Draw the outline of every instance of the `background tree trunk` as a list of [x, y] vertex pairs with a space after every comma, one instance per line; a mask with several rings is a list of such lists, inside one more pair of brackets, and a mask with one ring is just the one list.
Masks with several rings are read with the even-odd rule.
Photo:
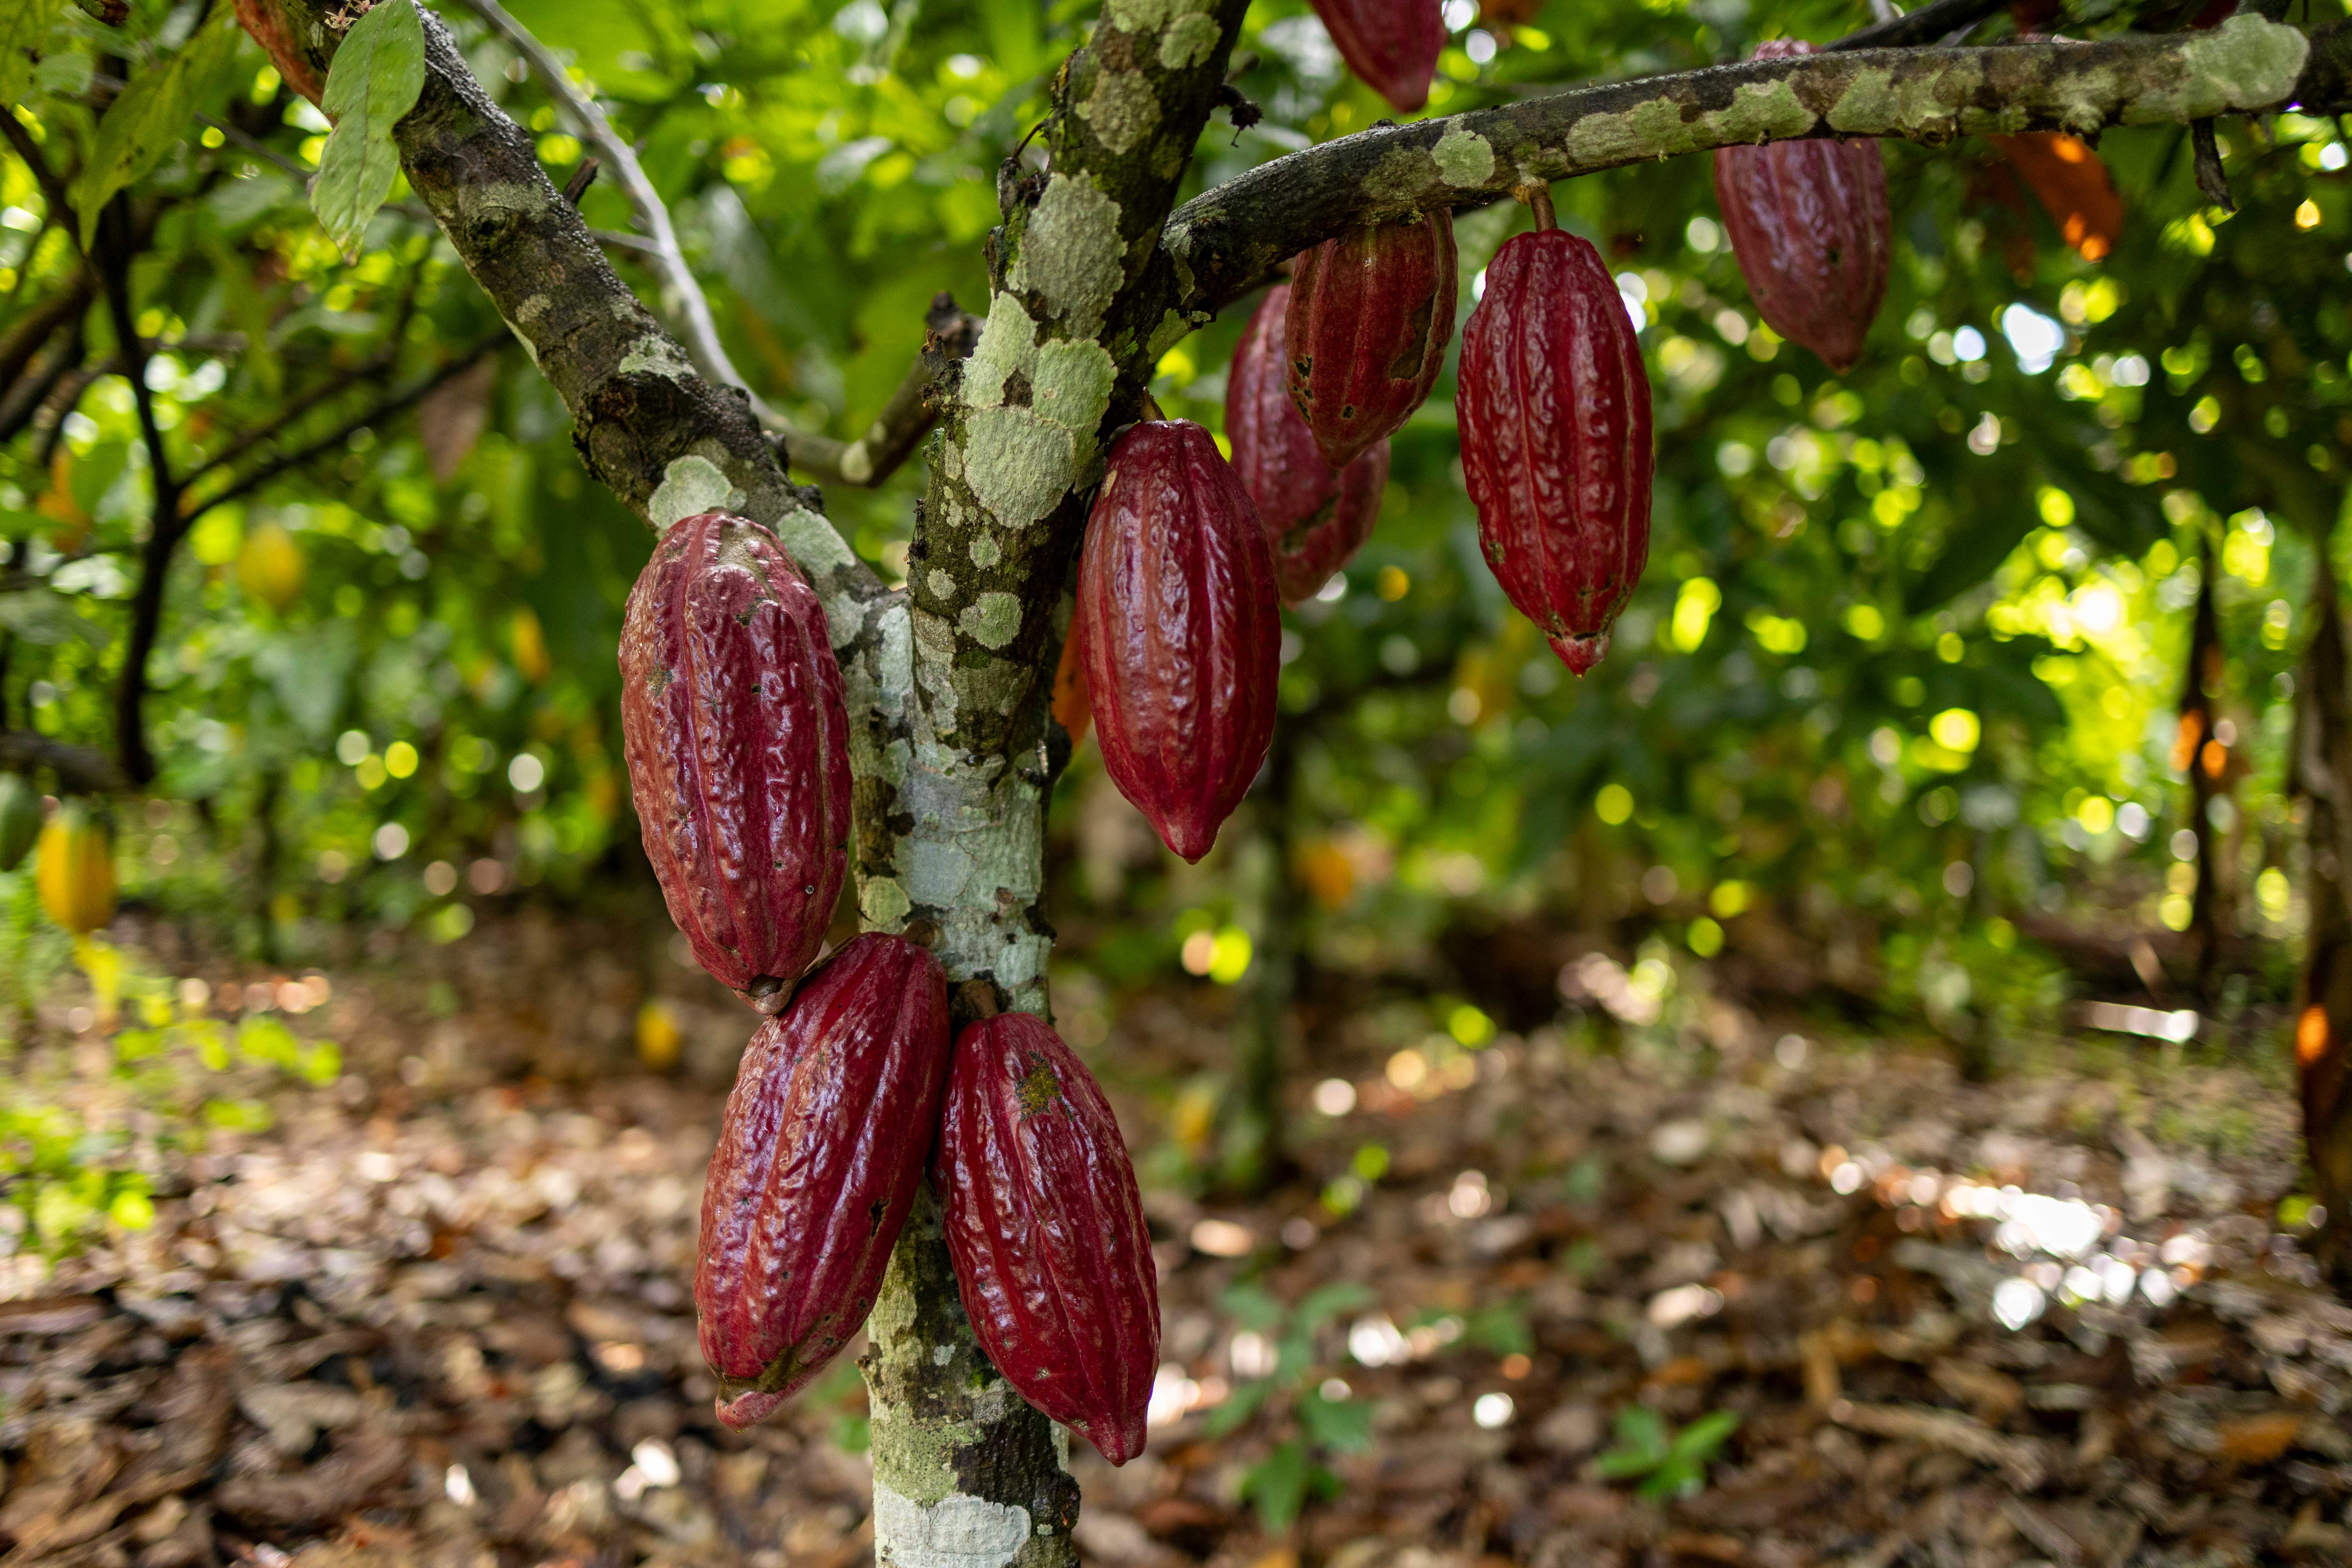
[[2347, 689], [2347, 650], [2337, 586], [2323, 537], [2319, 540], [2312, 633], [2297, 676], [2295, 743], [2290, 761], [2289, 791], [2305, 802], [2305, 837], [2309, 859], [2307, 952], [2298, 992], [2294, 1047], [2306, 1143], [2317, 1197], [2328, 1215], [2316, 1246], [2322, 1263], [2340, 1279], [2352, 1273], [2352, 1058], [2346, 1048], [2352, 1040], [2352, 690]]

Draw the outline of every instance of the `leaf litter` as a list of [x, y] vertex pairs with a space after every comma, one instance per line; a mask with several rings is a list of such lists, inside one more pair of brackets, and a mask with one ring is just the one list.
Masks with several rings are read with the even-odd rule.
[[[1086, 1559], [1139, 1568], [1654, 1565], [2164, 1565], [2342, 1562], [2352, 1556], [2352, 1310], [2321, 1288], [2278, 1212], [2297, 1174], [2291, 1104], [2246, 1067], [2077, 1049], [1992, 1085], [1965, 1084], [1934, 1047], [1808, 1041], [1718, 1000], [1687, 1036], [1562, 1019], [1476, 1052], [1467, 1071], [1415, 1072], [1358, 1016], [1319, 1028], [1297, 1089], [1296, 1177], [1261, 1203], [1204, 1203], [1164, 1184], [1148, 1194], [1168, 1323], [1150, 1450], [1118, 1471], [1076, 1446]], [[573, 1565], [646, 1563], [846, 1568], [872, 1553], [861, 1391], [847, 1361], [776, 1421], [737, 1436], [715, 1423], [688, 1292], [696, 1215], [733, 1038], [750, 1021], [683, 987], [688, 1071], [652, 1077], [624, 1067], [637, 973], [593, 936], [517, 921], [436, 960], [457, 1006], [434, 1018], [415, 966], [337, 979], [329, 1024], [346, 1041], [350, 1073], [331, 1089], [279, 1089], [275, 1125], [152, 1152], [156, 1223], [48, 1264], [10, 1229], [0, 1259], [0, 1568], [192, 1568], [213, 1563]], [[1286, 1305], [1343, 1280], [1370, 1290], [1305, 1337], [1322, 1398], [1367, 1405], [1370, 1444], [1327, 1456], [1337, 1490], [1271, 1536], [1242, 1497], [1245, 1476], [1297, 1431], [1278, 1400], [1218, 1437], [1213, 1417], [1244, 1373], [1235, 1284]], [[1223, 1058], [1216, 994], [1176, 988], [1131, 999], [1097, 1063], [1148, 1164], [1162, 1085]], [[19, 1066], [101, 1119], [117, 1078], [104, 1051], [57, 1027]], [[1704, 1435], [1671, 1487], [1643, 1483], [1688, 1434]], [[517, 973], [567, 973], [519, 1021]], [[572, 1043], [572, 1075], [551, 1074], [547, 1040]]]

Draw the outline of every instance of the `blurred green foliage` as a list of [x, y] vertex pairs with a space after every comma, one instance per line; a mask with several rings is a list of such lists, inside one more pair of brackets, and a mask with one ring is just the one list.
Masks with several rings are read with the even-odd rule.
[[[1298, 919], [1311, 960], [1341, 970], [1407, 965], [1450, 927], [1539, 916], [1774, 969], [1792, 952], [1822, 955], [1803, 972], [1969, 1033], [2046, 1018], [2064, 987], [2032, 931], [2061, 910], [2154, 932], [2187, 921], [2172, 715], [2189, 612], [2210, 552], [2235, 747], [2222, 816], [2244, 931], [2274, 943], [2298, 929], [2282, 751], [2315, 549], [2332, 547], [2352, 437], [2346, 141], [2336, 124], [2290, 115], [2220, 131], [2239, 211], [2206, 205], [2179, 128], [2116, 131], [2099, 146], [2126, 214], [2111, 255], [2078, 255], [1991, 145], [1886, 146], [1899, 243], [1892, 289], [1862, 366], [1841, 378], [1759, 325], [1726, 245], [1702, 158], [1614, 172], [1559, 187], [1560, 218], [1610, 256], [1652, 364], [1661, 438], [1653, 562], [1604, 665], [1581, 682], [1565, 674], [1485, 572], [1459, 478], [1450, 379], [1401, 433], [1380, 531], [1335, 590], [1292, 617], [1282, 689], [1297, 786], [1202, 868], [1092, 843], [1081, 825], [1099, 773], [1084, 752], [1055, 804], [1073, 933], [1102, 980], [1245, 977], [1271, 904], [1239, 900], [1230, 872], [1244, 841], [1272, 842], [1308, 898]], [[404, 413], [372, 422], [201, 518], [172, 568], [148, 721], [163, 774], [121, 842], [132, 900], [231, 919], [247, 946], [294, 957], [353, 924], [462, 939], [486, 900], [576, 893], [635, 864], [614, 720], [614, 635], [646, 535], [580, 468], [558, 400], [510, 352]], [[860, 432], [908, 368], [934, 291], [981, 305], [996, 167], [1043, 112], [1042, 86], [1092, 18], [1085, 0], [520, 1], [514, 8], [606, 103], [669, 203], [731, 353], [766, 397], [812, 430]], [[326, 125], [243, 40], [190, 89], [210, 124], [167, 152], [131, 193], [147, 237], [132, 275], [164, 447], [200, 501], [274, 455], [296, 454], [497, 330], [496, 318], [401, 187], [347, 266], [304, 203]], [[0, 725], [105, 748], [148, 514], [149, 478], [131, 387], [96, 373], [53, 426], [22, 422], [0, 451]], [[1563, 83], [1706, 65], [1786, 33], [1825, 40], [1868, 20], [1833, 0], [1550, 0], [1517, 27], [1484, 26], [1460, 4], [1429, 113], [1453, 112]], [[1192, 189], [1384, 116], [1298, 0], [1258, 0], [1234, 79], [1265, 119], [1203, 135]], [[53, 178], [89, 162], [110, 81], [173, 68], [200, 8], [138, 0], [122, 32], [68, 15], [19, 112]], [[0, 161], [0, 331], [78, 287], [74, 224], [17, 156]], [[445, 17], [561, 184], [584, 151], [512, 52], [453, 5]], [[1168, 353], [1154, 389], [1168, 411], [1221, 428], [1224, 365], [1253, 300]], [[843, 532], [889, 577], [903, 572], [919, 464], [879, 489], [827, 497]], [[1508, 204], [1460, 216], [1465, 314], [1494, 248], [1528, 220]], [[88, 301], [43, 342], [100, 374], [112, 345], [103, 304]], [[630, 228], [626, 200], [605, 181], [581, 198], [592, 226]], [[2276, 993], [2279, 973], [2258, 965], [2242, 997]], [[614, 262], [656, 300], [636, 257]]]

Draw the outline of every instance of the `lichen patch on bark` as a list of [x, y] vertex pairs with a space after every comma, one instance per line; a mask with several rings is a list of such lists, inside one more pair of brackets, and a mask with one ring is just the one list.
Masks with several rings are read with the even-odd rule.
[[1055, 173], [1030, 215], [1020, 252], [1007, 279], [1012, 288], [1031, 289], [1065, 328], [1065, 336], [1092, 338], [1100, 333], [1105, 315], [1123, 279], [1118, 205], [1093, 184]]
[[1493, 145], [1484, 136], [1458, 125], [1450, 126], [1439, 139], [1431, 154], [1441, 176], [1453, 185], [1480, 185], [1492, 175], [1496, 161]]

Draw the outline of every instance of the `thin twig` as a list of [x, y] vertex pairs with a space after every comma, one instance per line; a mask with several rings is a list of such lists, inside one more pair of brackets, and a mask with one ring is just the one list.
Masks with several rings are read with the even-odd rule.
[[653, 258], [676, 300], [685, 346], [698, 371], [709, 379], [745, 391], [763, 425], [781, 434], [790, 434], [787, 423], [754, 395], [724, 350], [705, 293], [684, 258], [667, 206], [646, 175], [632, 145], [621, 136], [594, 100], [573, 83], [561, 61], [531, 33], [494, 0], [461, 0], [523, 55], [564, 112], [612, 165], [614, 176], [651, 241]]
[[970, 356], [982, 323], [959, 308], [950, 293], [937, 294], [926, 314], [927, 340], [916, 361], [866, 432], [856, 441], [845, 443], [828, 437], [789, 433], [778, 442], [789, 465], [822, 481], [871, 488], [882, 484], [915, 451], [938, 417], [929, 395], [933, 385], [945, 368]]
[[2236, 212], [2236, 205], [2231, 195], [2215, 132], [2214, 120], [2208, 118], [2191, 122], [2195, 175], [2200, 192], [2210, 203], [2226, 212]]

